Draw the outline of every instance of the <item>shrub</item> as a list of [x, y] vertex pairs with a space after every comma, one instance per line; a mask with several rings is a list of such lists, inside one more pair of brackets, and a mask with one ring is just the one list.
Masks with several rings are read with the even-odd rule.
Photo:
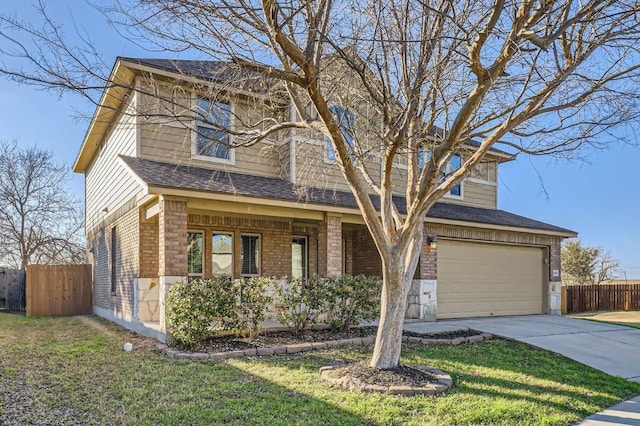
[[382, 282], [380, 278], [374, 277], [344, 275], [340, 278], [328, 279], [326, 283], [326, 297], [324, 307], [327, 317], [327, 322], [333, 329], [345, 329], [359, 324], [365, 321], [370, 321], [375, 319], [379, 313], [379, 307]]
[[221, 330], [228, 330], [233, 328], [237, 322], [236, 300], [237, 296], [237, 285], [227, 278], [213, 278], [204, 280], [198, 279], [188, 282], [180, 282], [173, 285], [167, 296], [166, 309], [166, 318], [169, 343], [191, 348], [198, 342], [214, 336]]
[[314, 277], [306, 280], [302, 279], [284, 279], [280, 281], [276, 288], [276, 294], [278, 307], [277, 318], [280, 323], [287, 326], [290, 331], [297, 334], [313, 325], [317, 323], [326, 296], [324, 280], [317, 277]]
[[272, 298], [268, 295], [267, 290], [270, 285], [272, 285], [273, 280], [269, 278], [257, 277], [253, 277], [248, 279], [242, 279], [237, 282], [241, 302], [237, 307], [237, 322], [234, 326], [234, 331], [244, 337], [252, 337], [262, 328], [267, 310], [271, 307]]

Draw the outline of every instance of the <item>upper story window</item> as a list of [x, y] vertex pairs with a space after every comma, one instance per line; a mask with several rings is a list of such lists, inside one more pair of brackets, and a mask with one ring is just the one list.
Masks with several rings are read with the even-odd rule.
[[[342, 134], [350, 149], [349, 148], [351, 154], [353, 150], [353, 136], [351, 131], [355, 122], [355, 115], [350, 111], [346, 110], [342, 107], [338, 106], [331, 106], [329, 109], [336, 119]], [[331, 140], [326, 137], [326, 160], [330, 162], [336, 161], [337, 155]]]
[[228, 129], [231, 124], [231, 107], [229, 103], [211, 100], [204, 98], [197, 98], [196, 130], [194, 138], [193, 150], [193, 154], [202, 159], [207, 159], [224, 162], [233, 163], [234, 159], [234, 152], [231, 146], [232, 142], [232, 135], [225, 131], [224, 128]]
[[[448, 175], [460, 169], [462, 162], [461, 155], [456, 154], [451, 157], [445, 169], [441, 174], [441, 181], [444, 181], [447, 176]], [[425, 161], [429, 161], [431, 157], [431, 151], [425, 152], [424, 146], [419, 146], [417, 149], [417, 163], [420, 168], [423, 168], [425, 164]], [[451, 188], [448, 195], [454, 197], [462, 197], [462, 187], [460, 183]]]

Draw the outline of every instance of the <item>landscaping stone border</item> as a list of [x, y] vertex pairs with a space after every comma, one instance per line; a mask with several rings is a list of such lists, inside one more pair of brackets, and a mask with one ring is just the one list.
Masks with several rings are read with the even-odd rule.
[[337, 374], [342, 365], [336, 366], [328, 366], [320, 368], [321, 377], [325, 380], [331, 383], [348, 389], [352, 391], [383, 393], [394, 395], [408, 396], [421, 395], [431, 395], [441, 393], [449, 389], [454, 385], [451, 376], [437, 369], [425, 366], [411, 366], [411, 368], [419, 369], [428, 373], [434, 376], [436, 382], [428, 384], [422, 387], [394, 385], [390, 386], [386, 386], [367, 384], [355, 378], [349, 376], [348, 373], [343, 375]]
[[[180, 351], [172, 348], [164, 344], [158, 344], [156, 347], [158, 352], [171, 358], [180, 359], [186, 359], [196, 361], [205, 361], [210, 360], [217, 361], [226, 359], [261, 356], [270, 356], [284, 354], [290, 354], [324, 349], [344, 345], [367, 346], [375, 343], [375, 336], [370, 336], [366, 337], [361, 337], [326, 341], [322, 342], [309, 342], [286, 345], [281, 345], [269, 347], [262, 347], [224, 352], [211, 353], [197, 352], [193, 353]], [[478, 335], [449, 339], [444, 339], [424, 338], [412, 336], [403, 336], [403, 342], [408, 343], [420, 343], [424, 345], [458, 345], [466, 343], [479, 343], [494, 337], [489, 333], [483, 333]]]

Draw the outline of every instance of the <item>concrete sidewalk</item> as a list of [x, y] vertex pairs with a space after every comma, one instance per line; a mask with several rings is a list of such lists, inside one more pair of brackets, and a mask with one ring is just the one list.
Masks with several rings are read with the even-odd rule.
[[604, 426], [627, 425], [640, 426], [640, 396], [626, 401], [625, 401], [601, 412], [588, 417], [575, 426]]

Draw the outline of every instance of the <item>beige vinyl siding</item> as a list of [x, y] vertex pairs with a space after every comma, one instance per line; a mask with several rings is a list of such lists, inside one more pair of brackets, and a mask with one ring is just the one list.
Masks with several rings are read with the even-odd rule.
[[539, 314], [543, 311], [544, 250], [539, 247], [447, 240], [442, 239], [438, 242], [437, 255], [437, 318], [453, 318], [510, 315]]
[[460, 199], [452, 197], [443, 197], [440, 201], [477, 207], [489, 208], [493, 209], [497, 208], [497, 186], [489, 184], [479, 183], [474, 181], [464, 180], [462, 184], [463, 186], [463, 199]]
[[137, 196], [142, 190], [141, 186], [118, 159], [119, 154], [130, 156], [136, 156], [136, 129], [135, 124], [136, 120], [134, 108], [130, 105], [126, 109], [126, 113], [120, 115], [102, 143], [86, 173], [86, 229], [92, 229], [111, 212], [113, 212], [133, 197]]
[[[326, 142], [314, 140], [310, 141], [298, 142], [296, 152], [296, 183], [301, 185], [340, 191], [351, 191], [337, 163], [325, 161]], [[379, 184], [380, 178], [379, 160], [375, 157], [367, 162], [366, 168], [373, 181]]]
[[140, 142], [140, 157], [151, 160], [181, 164], [186, 164], [200, 167], [233, 172], [272, 177], [280, 177], [281, 169], [280, 149], [275, 143], [259, 143], [252, 146], [235, 148], [235, 164], [230, 164], [193, 158], [191, 154], [192, 130], [164, 124], [142, 124], [140, 128], [141, 133]]
[[[279, 135], [273, 135], [274, 139], [246, 147], [235, 148], [235, 163], [231, 164], [208, 159], [192, 158], [192, 146], [194, 138], [194, 131], [190, 128], [195, 125], [195, 121], [172, 119], [168, 117], [161, 118], [145, 115], [141, 115], [138, 122], [140, 126], [140, 157], [151, 160], [181, 164], [186, 164], [205, 168], [270, 177], [279, 177], [283, 174], [281, 164], [286, 163], [286, 159], [280, 159], [284, 152], [288, 158], [288, 151], [280, 149], [281, 142], [276, 140]], [[262, 119], [265, 112], [260, 109], [239, 101], [232, 101], [232, 105], [235, 114], [248, 122]], [[148, 96], [143, 96], [140, 104], [142, 109], [148, 109], [155, 104]], [[235, 143], [241, 143], [242, 139], [236, 138]]]

